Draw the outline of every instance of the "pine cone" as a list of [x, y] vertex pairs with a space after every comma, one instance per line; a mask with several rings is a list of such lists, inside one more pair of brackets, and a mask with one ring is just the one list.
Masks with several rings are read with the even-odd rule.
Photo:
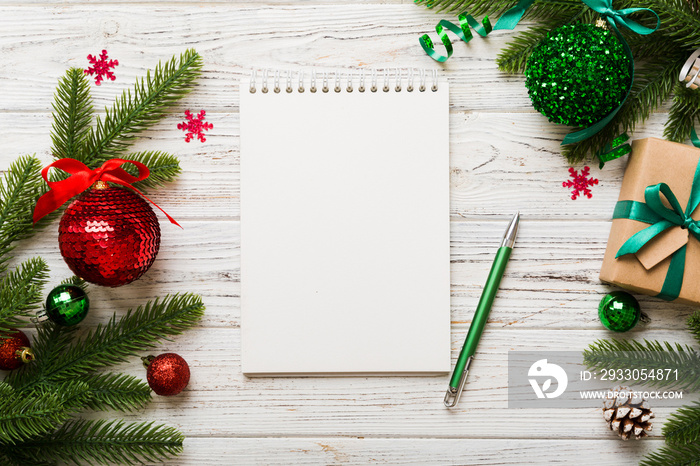
[[612, 390], [616, 395], [605, 400], [603, 404], [603, 409], [604, 417], [611, 430], [615, 431], [622, 439], [626, 440], [633, 438], [637, 440], [648, 435], [647, 432], [652, 430], [652, 424], [650, 420], [655, 417], [648, 405], [647, 401], [637, 395], [633, 396], [629, 387], [618, 386]]

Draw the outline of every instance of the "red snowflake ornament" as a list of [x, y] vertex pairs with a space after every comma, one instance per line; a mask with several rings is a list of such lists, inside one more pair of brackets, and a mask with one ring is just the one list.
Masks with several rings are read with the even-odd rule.
[[580, 174], [572, 167], [569, 168], [570, 177], [574, 180], [568, 180], [562, 183], [563, 187], [572, 188], [572, 194], [571, 199], [576, 200], [581, 193], [590, 198], [593, 196], [589, 187], [598, 184], [598, 179], [588, 177], [590, 174], [590, 167], [586, 166], [582, 169]]
[[185, 114], [187, 121], [178, 124], [177, 128], [186, 132], [185, 142], [190, 142], [195, 137], [202, 142], [207, 141], [204, 135], [204, 131], [207, 131], [213, 128], [213, 124], [204, 121], [206, 113], [203, 109], [196, 117], [188, 110], [185, 110]]
[[99, 86], [105, 77], [113, 81], [116, 79], [111, 69], [119, 65], [117, 60], [108, 60], [107, 50], [102, 50], [102, 52], [98, 58], [90, 54], [87, 57], [88, 61], [93, 65], [84, 71], [85, 74], [94, 75], [95, 77], [95, 84]]

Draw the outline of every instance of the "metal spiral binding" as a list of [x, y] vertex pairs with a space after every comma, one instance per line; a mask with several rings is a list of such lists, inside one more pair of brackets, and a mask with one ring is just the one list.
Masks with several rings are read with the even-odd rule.
[[275, 71], [274, 80], [274, 89], [273, 89], [275, 93], [279, 93], [280, 91], [280, 83], [279, 85], [280, 78], [280, 74], [279, 70], [277, 70]]
[[[333, 72], [324, 71], [321, 76], [316, 70], [311, 71], [308, 89], [311, 93], [316, 93], [319, 88], [317, 81], [321, 81], [320, 91], [327, 93], [331, 90], [331, 82], [334, 93], [339, 93], [344, 91], [351, 94], [356, 88], [358, 92], [363, 93], [367, 91], [377, 92], [379, 88], [378, 83], [382, 82], [381, 90], [386, 93], [392, 90], [391, 85], [393, 81], [393, 92], [412, 92], [416, 89], [415, 84], [418, 80], [417, 91], [422, 92], [427, 91], [430, 80], [430, 90], [434, 92], [438, 91], [438, 73], [436, 69], [430, 70], [421, 69], [417, 71], [412, 68], [394, 68], [378, 72], [375, 68], [368, 77], [366, 70], [362, 69], [359, 73], [331, 71]], [[270, 74], [272, 73], [272, 89], [274, 93], [280, 93], [283, 88], [286, 93], [293, 93], [295, 89], [294, 82], [296, 78], [296, 92], [303, 93], [307, 90], [304, 71], [295, 72], [290, 70], [285, 71], [264, 69], [262, 73], [260, 91], [265, 94], [269, 91]], [[253, 93], [257, 92], [258, 76], [258, 70], [252, 70], [248, 92]], [[359, 79], [359, 85], [355, 87], [355, 81]]]

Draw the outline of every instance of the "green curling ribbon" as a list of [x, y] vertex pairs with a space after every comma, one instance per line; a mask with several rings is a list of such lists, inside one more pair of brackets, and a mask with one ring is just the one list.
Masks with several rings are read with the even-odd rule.
[[472, 16], [465, 12], [459, 15], [458, 14], [459, 26], [447, 20], [441, 20], [435, 27], [437, 33], [447, 52], [447, 55], [441, 55], [435, 51], [433, 42], [427, 34], [425, 34], [419, 38], [419, 42], [424, 51], [433, 59], [438, 62], [443, 63], [453, 55], [453, 46], [447, 34], [446, 29], [452, 32], [460, 39], [467, 44], [473, 37], [470, 27], [476, 31], [481, 37], [485, 37], [494, 29], [513, 29], [518, 23], [526, 10], [535, 0], [519, 0], [521, 1], [508, 11], [500, 18], [493, 28], [487, 16], [484, 17], [481, 24]]
[[[625, 52], [629, 58], [629, 70], [632, 78], [631, 83], [634, 81], [634, 61], [631, 50], [616, 25], [624, 26], [636, 33], [642, 35], [647, 35], [652, 33], [658, 29], [660, 25], [660, 20], [657, 14], [653, 10], [645, 8], [629, 8], [615, 11], [612, 7], [612, 0], [582, 0], [585, 4], [605, 18], [622, 44]], [[613, 110], [605, 117], [594, 124], [584, 129], [566, 135], [561, 144], [563, 145], [582, 141], [594, 135], [603, 129], [614, 117], [622, 107], [627, 99], [631, 91], [632, 86], [630, 83], [627, 93], [618, 107]], [[652, 29], [642, 26], [635, 22], [627, 18], [628, 15], [639, 11], [647, 11], [652, 13], [656, 17], [657, 21], [656, 27]]]
[[[691, 215], [700, 204], [700, 164], [699, 162], [692, 182], [690, 199], [684, 211], [670, 187], [664, 183], [648, 186], [644, 192], [645, 202], [640, 202], [628, 200], [617, 202], [612, 218], [619, 218], [639, 221], [651, 225], [628, 239], [617, 252], [616, 258], [628, 254], [633, 254], [637, 252], [650, 241], [665, 230], [677, 226], [688, 230], [696, 239], [700, 241], [700, 221], [692, 219]], [[687, 245], [685, 245], [673, 254], [661, 291], [657, 296], [665, 300], [671, 301], [678, 298], [683, 282]], [[661, 194], [665, 197], [671, 207], [667, 207], [662, 201]]]
[[486, 37], [492, 29], [491, 24], [487, 16], [484, 17], [481, 24], [474, 18], [470, 15], [463, 13], [458, 16], [459, 22], [459, 26], [451, 22], [442, 19], [435, 27], [437, 33], [447, 52], [447, 55], [441, 55], [434, 50], [434, 45], [427, 33], [418, 39], [424, 51], [437, 62], [444, 62], [452, 56], [453, 52], [453, 47], [445, 29], [451, 31], [467, 44], [473, 37], [470, 26], [482, 37]]
[[631, 145], [627, 142], [630, 138], [627, 133], [623, 133], [608, 144], [596, 154], [600, 161], [599, 168], [602, 169], [607, 162], [611, 161], [631, 152]]

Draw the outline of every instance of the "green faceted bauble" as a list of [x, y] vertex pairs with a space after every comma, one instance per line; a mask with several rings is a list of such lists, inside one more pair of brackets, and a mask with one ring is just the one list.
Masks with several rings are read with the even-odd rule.
[[622, 44], [612, 32], [589, 24], [574, 24], [563, 26], [550, 32], [535, 48], [528, 59], [525, 72], [527, 89], [534, 107], [552, 122], [573, 126], [587, 127], [601, 119], [621, 104], [631, 84], [630, 58], [625, 52]]
[[614, 291], [606, 295], [600, 302], [598, 312], [599, 318], [605, 327], [616, 332], [625, 332], [633, 328], [638, 322], [641, 316], [641, 310], [638, 301], [629, 293], [622, 291]]
[[84, 290], [77, 286], [71, 285], [59, 285], [52, 290], [47, 297], [45, 309], [47, 315], [50, 320], [55, 323], [64, 326], [72, 326], [82, 321], [87, 315], [89, 308], [89, 300], [87, 295]]

